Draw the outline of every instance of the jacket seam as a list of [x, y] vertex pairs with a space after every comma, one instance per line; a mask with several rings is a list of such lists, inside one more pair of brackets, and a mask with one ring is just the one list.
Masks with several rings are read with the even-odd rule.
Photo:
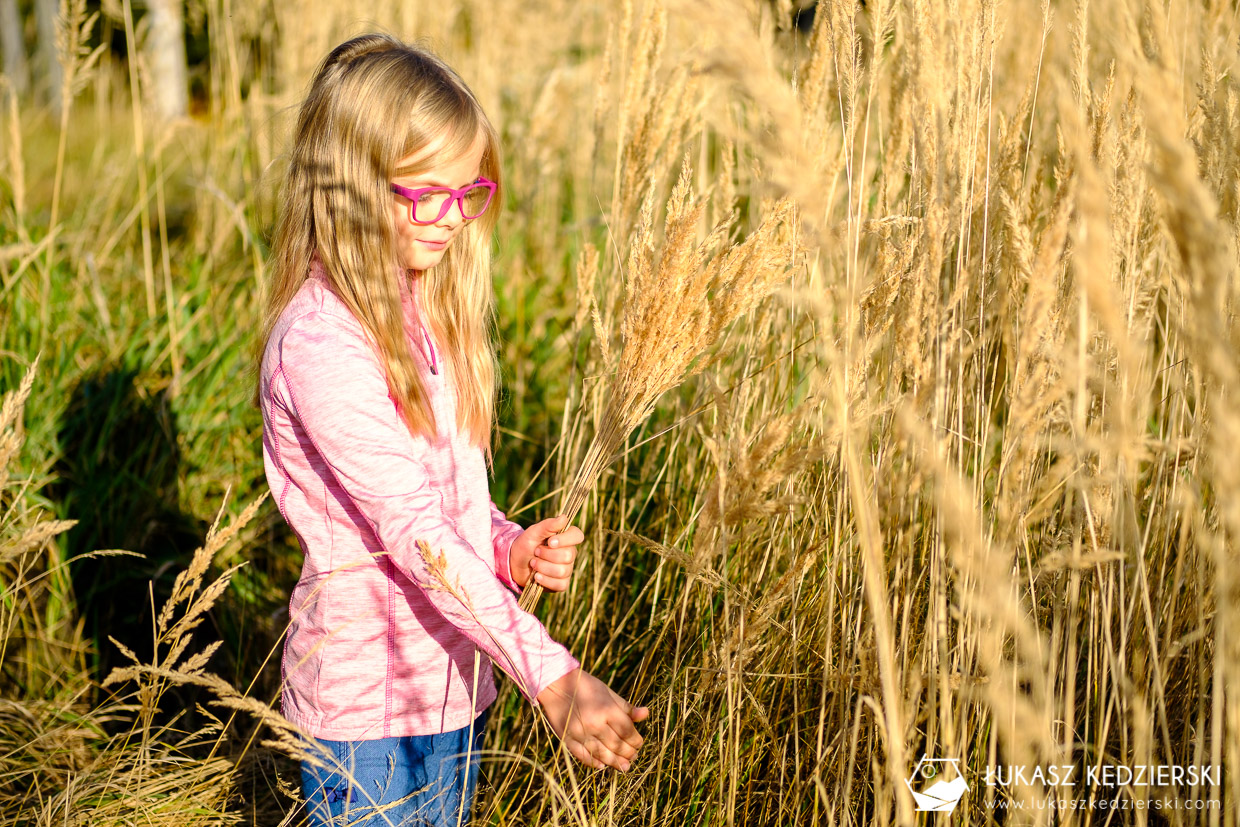
[[[285, 502], [291, 482], [291, 476], [286, 468], [281, 454], [279, 434], [274, 428], [271, 439], [275, 462], [284, 478], [284, 484], [278, 499], [278, 507], [282, 517], [287, 521]], [[269, 379], [269, 393], [274, 404], [275, 392], [273, 385], [277, 375], [283, 378], [279, 370]], [[276, 414], [276, 407], [273, 403], [269, 405], [273, 418]], [[282, 369], [282, 362], [278, 366]]]
[[395, 584], [392, 559], [389, 557], [384, 560], [388, 580], [387, 587], [387, 618], [388, 628], [386, 641], [387, 645], [387, 667], [385, 679], [385, 696], [384, 737], [390, 737], [392, 716], [394, 672], [394, 654], [395, 624], [394, 620], [395, 606]]

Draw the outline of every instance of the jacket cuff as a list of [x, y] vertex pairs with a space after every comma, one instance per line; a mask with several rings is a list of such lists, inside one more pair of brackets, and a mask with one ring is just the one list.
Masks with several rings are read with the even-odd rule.
[[494, 537], [495, 568], [497, 577], [510, 589], [519, 594], [523, 591], [512, 578], [510, 557], [512, 544], [525, 530], [516, 523], [509, 523], [509, 527]]

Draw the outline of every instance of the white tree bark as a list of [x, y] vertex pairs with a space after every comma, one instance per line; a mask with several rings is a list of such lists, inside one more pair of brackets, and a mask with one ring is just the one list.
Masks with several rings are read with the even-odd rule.
[[56, 114], [60, 113], [62, 103], [61, 99], [63, 72], [58, 56], [57, 41], [58, 18], [60, 11], [60, 0], [34, 0], [38, 39], [36, 53], [37, 59], [35, 76], [33, 77], [35, 94], [44, 96]]
[[151, 105], [158, 116], [166, 121], [186, 116], [188, 109], [188, 90], [184, 33], [183, 0], [147, 0], [149, 26], [145, 42], [146, 61], [149, 72], [148, 85]]
[[14, 90], [20, 95], [28, 90], [29, 78], [21, 20], [18, 14], [16, 0], [0, 0], [0, 49], [3, 53], [3, 70]]

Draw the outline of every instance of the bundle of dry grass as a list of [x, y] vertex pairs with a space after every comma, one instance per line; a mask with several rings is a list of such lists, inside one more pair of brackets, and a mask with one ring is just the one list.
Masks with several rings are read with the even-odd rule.
[[[654, 191], [645, 199], [629, 250], [621, 331], [621, 350], [607, 385], [605, 407], [583, 461], [563, 495], [558, 513], [568, 517], [569, 525], [629, 435], [650, 415], [660, 397], [705, 366], [696, 359], [715, 345], [730, 324], [780, 287], [797, 252], [795, 208], [788, 199], [770, 205], [760, 225], [738, 244], [724, 244], [732, 228], [732, 216], [717, 223], [702, 241], [697, 238], [707, 203], [692, 193], [692, 169], [687, 156], [669, 200], [661, 248], [657, 247], [653, 219]], [[521, 605], [528, 610], [543, 592], [536, 584], [522, 594]]]

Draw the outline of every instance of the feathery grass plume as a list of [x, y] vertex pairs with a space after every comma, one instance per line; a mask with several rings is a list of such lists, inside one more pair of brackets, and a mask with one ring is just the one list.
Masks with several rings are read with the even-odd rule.
[[809, 404], [785, 413], [772, 412], [750, 413], [743, 402], [733, 400], [719, 387], [713, 392], [716, 421], [711, 434], [703, 433], [702, 438], [714, 469], [713, 477], [705, 488], [696, 517], [690, 567], [705, 570], [722, 558], [729, 544], [743, 544], [751, 538], [747, 532], [750, 523], [789, 513], [806, 502], [807, 496], [796, 491], [792, 483], [839, 446], [837, 433], [815, 433]]
[[[649, 416], [660, 397], [689, 376], [695, 360], [717, 342], [729, 324], [775, 291], [781, 284], [798, 248], [795, 236], [796, 211], [788, 199], [769, 206], [761, 224], [740, 243], [722, 248], [732, 222], [720, 221], [702, 242], [697, 241], [697, 230], [706, 205], [691, 193], [691, 168], [687, 155], [668, 203], [662, 248], [657, 251], [653, 219], [653, 192], [645, 199], [629, 252], [621, 330], [621, 348], [616, 371], [608, 380], [605, 408], [584, 459], [563, 496], [558, 513], [572, 521], [588, 495], [629, 435]], [[528, 609], [536, 603], [542, 589], [534, 584], [522, 594], [521, 605]]]
[[50, 575], [60, 568], [53, 539], [74, 524], [72, 520], [47, 520], [35, 502], [38, 487], [30, 480], [13, 479], [9, 466], [22, 442], [20, 422], [23, 405], [32, 388], [35, 371], [32, 364], [19, 388], [6, 394], [0, 421], [0, 438], [6, 453], [0, 466], [0, 589], [4, 598], [0, 605], [0, 815], [6, 823], [33, 823], [45, 813], [44, 800], [92, 763], [91, 742], [97, 738], [105, 717], [88, 710], [90, 685], [85, 677], [87, 648], [77, 624], [61, 623], [49, 617], [49, 605], [64, 598]]
[[730, 634], [714, 643], [713, 669], [703, 670], [698, 690], [708, 695], [718, 690], [724, 681], [744, 673], [760, 648], [786, 645], [783, 635], [769, 635], [777, 614], [794, 595], [811, 566], [820, 560], [823, 542], [804, 542], [793, 555], [781, 554], [770, 566], [787, 566], [777, 579], [769, 576], [747, 585], [732, 582], [722, 573], [740, 549], [768, 544], [778, 522], [799, 515], [809, 499], [795, 483], [826, 456], [835, 440], [829, 434], [810, 434], [808, 404], [789, 413], [761, 412], [747, 425], [745, 406], [734, 404], [720, 391], [716, 391], [714, 436], [701, 436], [715, 467], [715, 476], [705, 490], [696, 521], [692, 553], [657, 547], [644, 538], [638, 543], [681, 565], [711, 588], [727, 588], [729, 600], [740, 615]]
[[[193, 554], [189, 567], [177, 575], [172, 592], [161, 608], [156, 621], [152, 663], [149, 668], [139, 662], [138, 658], [119, 641], [112, 641], [135, 666], [115, 669], [103, 682], [104, 686], [145, 676], [161, 677], [179, 672], [190, 675], [198, 675], [221, 642], [217, 641], [182, 663], [182, 659], [192, 641], [192, 632], [204, 622], [207, 612], [213, 607], [243, 563], [233, 565], [203, 589], [203, 582], [212, 561], [254, 517], [267, 496], [266, 492], [248, 505], [237, 518], [221, 531], [218, 524], [226, 506], [221, 508], [202, 545]], [[156, 710], [154, 701], [162, 694], [163, 686], [156, 681], [145, 683], [139, 680], [139, 696], [143, 703], [143, 716], [148, 725]]]
[[45, 509], [33, 503], [39, 487], [33, 478], [16, 479], [10, 466], [24, 445], [23, 413], [32, 389], [41, 357], [35, 356], [17, 388], [6, 393], [0, 406], [0, 595], [0, 668], [0, 694], [8, 687], [20, 687], [22, 699], [46, 700], [67, 691], [76, 697], [81, 691], [71, 680], [72, 670], [84, 668], [85, 648], [79, 628], [65, 620], [59, 609], [67, 600], [64, 572], [65, 564], [52, 541], [77, 523], [73, 520], [47, 520]]
[[[699, 120], [705, 103], [697, 59], [684, 56], [670, 67], [664, 67], [668, 32], [668, 14], [662, 0], [648, 0], [635, 32], [632, 25], [633, 10], [631, 1], [624, 3], [620, 10], [620, 26], [614, 29], [619, 44], [607, 43], [606, 60], [600, 69], [595, 103], [596, 111], [601, 109], [607, 83], [620, 86], [617, 104], [616, 149], [608, 224], [609, 232], [617, 239], [629, 239], [636, 205], [653, 180], [660, 178]], [[595, 128], [598, 135], [602, 134], [602, 123], [596, 117]], [[636, 40], [630, 55], [628, 39], [635, 34]]]
[[0, 439], [6, 450], [0, 480], [0, 579], [6, 599], [0, 609], [0, 663], [5, 678], [0, 679], [0, 810], [6, 823], [87, 827], [141, 823], [162, 826], [216, 827], [240, 822], [239, 815], [225, 813], [233, 762], [224, 758], [190, 758], [185, 751], [204, 745], [168, 726], [148, 728], [149, 739], [133, 737], [143, 726], [135, 714], [141, 709], [124, 700], [93, 703], [80, 624], [47, 622], [47, 604], [54, 594], [52, 574], [60, 568], [51, 539], [75, 521], [31, 519], [34, 484], [10, 479], [9, 463], [20, 444], [20, 417], [33, 385], [37, 358], [17, 390], [6, 394], [0, 413]]
[[837, 112], [834, 101], [825, 101], [827, 69], [832, 43], [824, 21], [834, 13], [833, 6], [850, 4], [824, 4], [815, 15], [811, 55], [802, 72], [804, 84], [799, 90], [781, 64], [785, 62], [768, 33], [762, 30], [760, 6], [740, 0], [679, 0], [675, 7], [677, 17], [695, 36], [687, 49], [687, 59], [702, 72], [702, 88], [712, 95], [725, 97], [732, 105], [705, 107], [701, 116], [717, 133], [741, 147], [741, 157], [761, 166], [761, 173], [748, 183], [753, 197], [768, 195], [791, 196], [799, 210], [799, 220], [819, 230], [825, 223], [827, 202], [836, 176], [845, 163], [837, 131], [826, 127], [827, 114]]
[[57, 58], [61, 68], [60, 111], [60, 137], [58, 148], [49, 227], [54, 228], [57, 220], [65, 165], [65, 155], [71, 112], [71, 102], [84, 89], [90, 78], [90, 74], [109, 45], [103, 42], [92, 49], [87, 45], [91, 40], [91, 33], [99, 18], [99, 11], [88, 13], [85, 0], [60, 0], [55, 34]]
[[[1002, 512], [1002, 524], [1010, 528], [1025, 517], [1033, 490], [1033, 466], [1037, 459], [1036, 444], [1045, 436], [1038, 431], [1039, 424], [1046, 426], [1053, 424], [1052, 409], [1061, 404], [1067, 391], [1062, 375], [1061, 359], [1064, 321], [1063, 309], [1055, 306], [1065, 269], [1062, 259], [1068, 235], [1068, 223], [1074, 201], [1074, 191], [1070, 179], [1058, 190], [1049, 223], [1039, 238], [1035, 257], [1030, 261], [1025, 243], [1009, 245], [1014, 261], [1011, 268], [1016, 276], [1024, 281], [1025, 293], [1017, 322], [1019, 337], [1012, 377], [1012, 407], [998, 473], [999, 507]], [[1023, 236], [1026, 228], [1012, 212], [1018, 208], [1005, 195], [1002, 200], [1015, 239]], [[1002, 542], [1009, 542], [1014, 538], [1005, 535]]]
[[[306, 747], [306, 740], [297, 728], [262, 700], [243, 694], [222, 678], [206, 671], [207, 661], [219, 647], [220, 640], [185, 658], [191, 634], [222, 594], [240, 565], [231, 567], [204, 588], [203, 581], [211, 563], [255, 516], [266, 495], [254, 500], [225, 529], [218, 528], [223, 506], [203, 545], [194, 553], [189, 567], [178, 575], [172, 593], [159, 613], [156, 626], [156, 644], [152, 663], [143, 663], [119, 641], [112, 641], [133, 665], [114, 669], [101, 684], [106, 687], [131, 681], [137, 684], [134, 706], [121, 699], [114, 707], [121, 720], [132, 720], [130, 731], [109, 741], [101, 757], [122, 768], [120, 772], [103, 774], [104, 762], [87, 774], [76, 793], [65, 803], [71, 812], [90, 813], [89, 824], [106, 823], [110, 817], [123, 821], [128, 813], [139, 812], [153, 824], [223, 825], [240, 822], [240, 815], [226, 810], [234, 759], [214, 756], [221, 742], [216, 739], [206, 759], [186, 758], [169, 739], [175, 734], [169, 725], [155, 726], [153, 718], [169, 685], [198, 686], [214, 694], [211, 705], [247, 714], [276, 736], [259, 741], [261, 745], [320, 767], [322, 761]], [[162, 792], [175, 792], [166, 811], [141, 803]], [[203, 739], [219, 732], [220, 722], [212, 717], [204, 729], [187, 737]], [[142, 746], [136, 756], [128, 744], [133, 739]]]
[[17, 389], [5, 393], [0, 408], [0, 483], [8, 482], [8, 465], [22, 445], [22, 432], [20, 418], [32, 389], [40, 357], [36, 355]]
[[501, 645], [478, 615], [471, 598], [459, 578], [450, 579], [447, 558], [443, 551], [435, 551], [424, 541], [419, 539], [415, 541], [415, 550], [425, 566], [429, 580], [422, 583], [425, 588], [442, 591], [452, 596], [460, 604], [474, 624], [488, 637], [504, 656], [504, 662], [492, 662], [515, 683], [521, 684], [521, 675], [510, 655]]

